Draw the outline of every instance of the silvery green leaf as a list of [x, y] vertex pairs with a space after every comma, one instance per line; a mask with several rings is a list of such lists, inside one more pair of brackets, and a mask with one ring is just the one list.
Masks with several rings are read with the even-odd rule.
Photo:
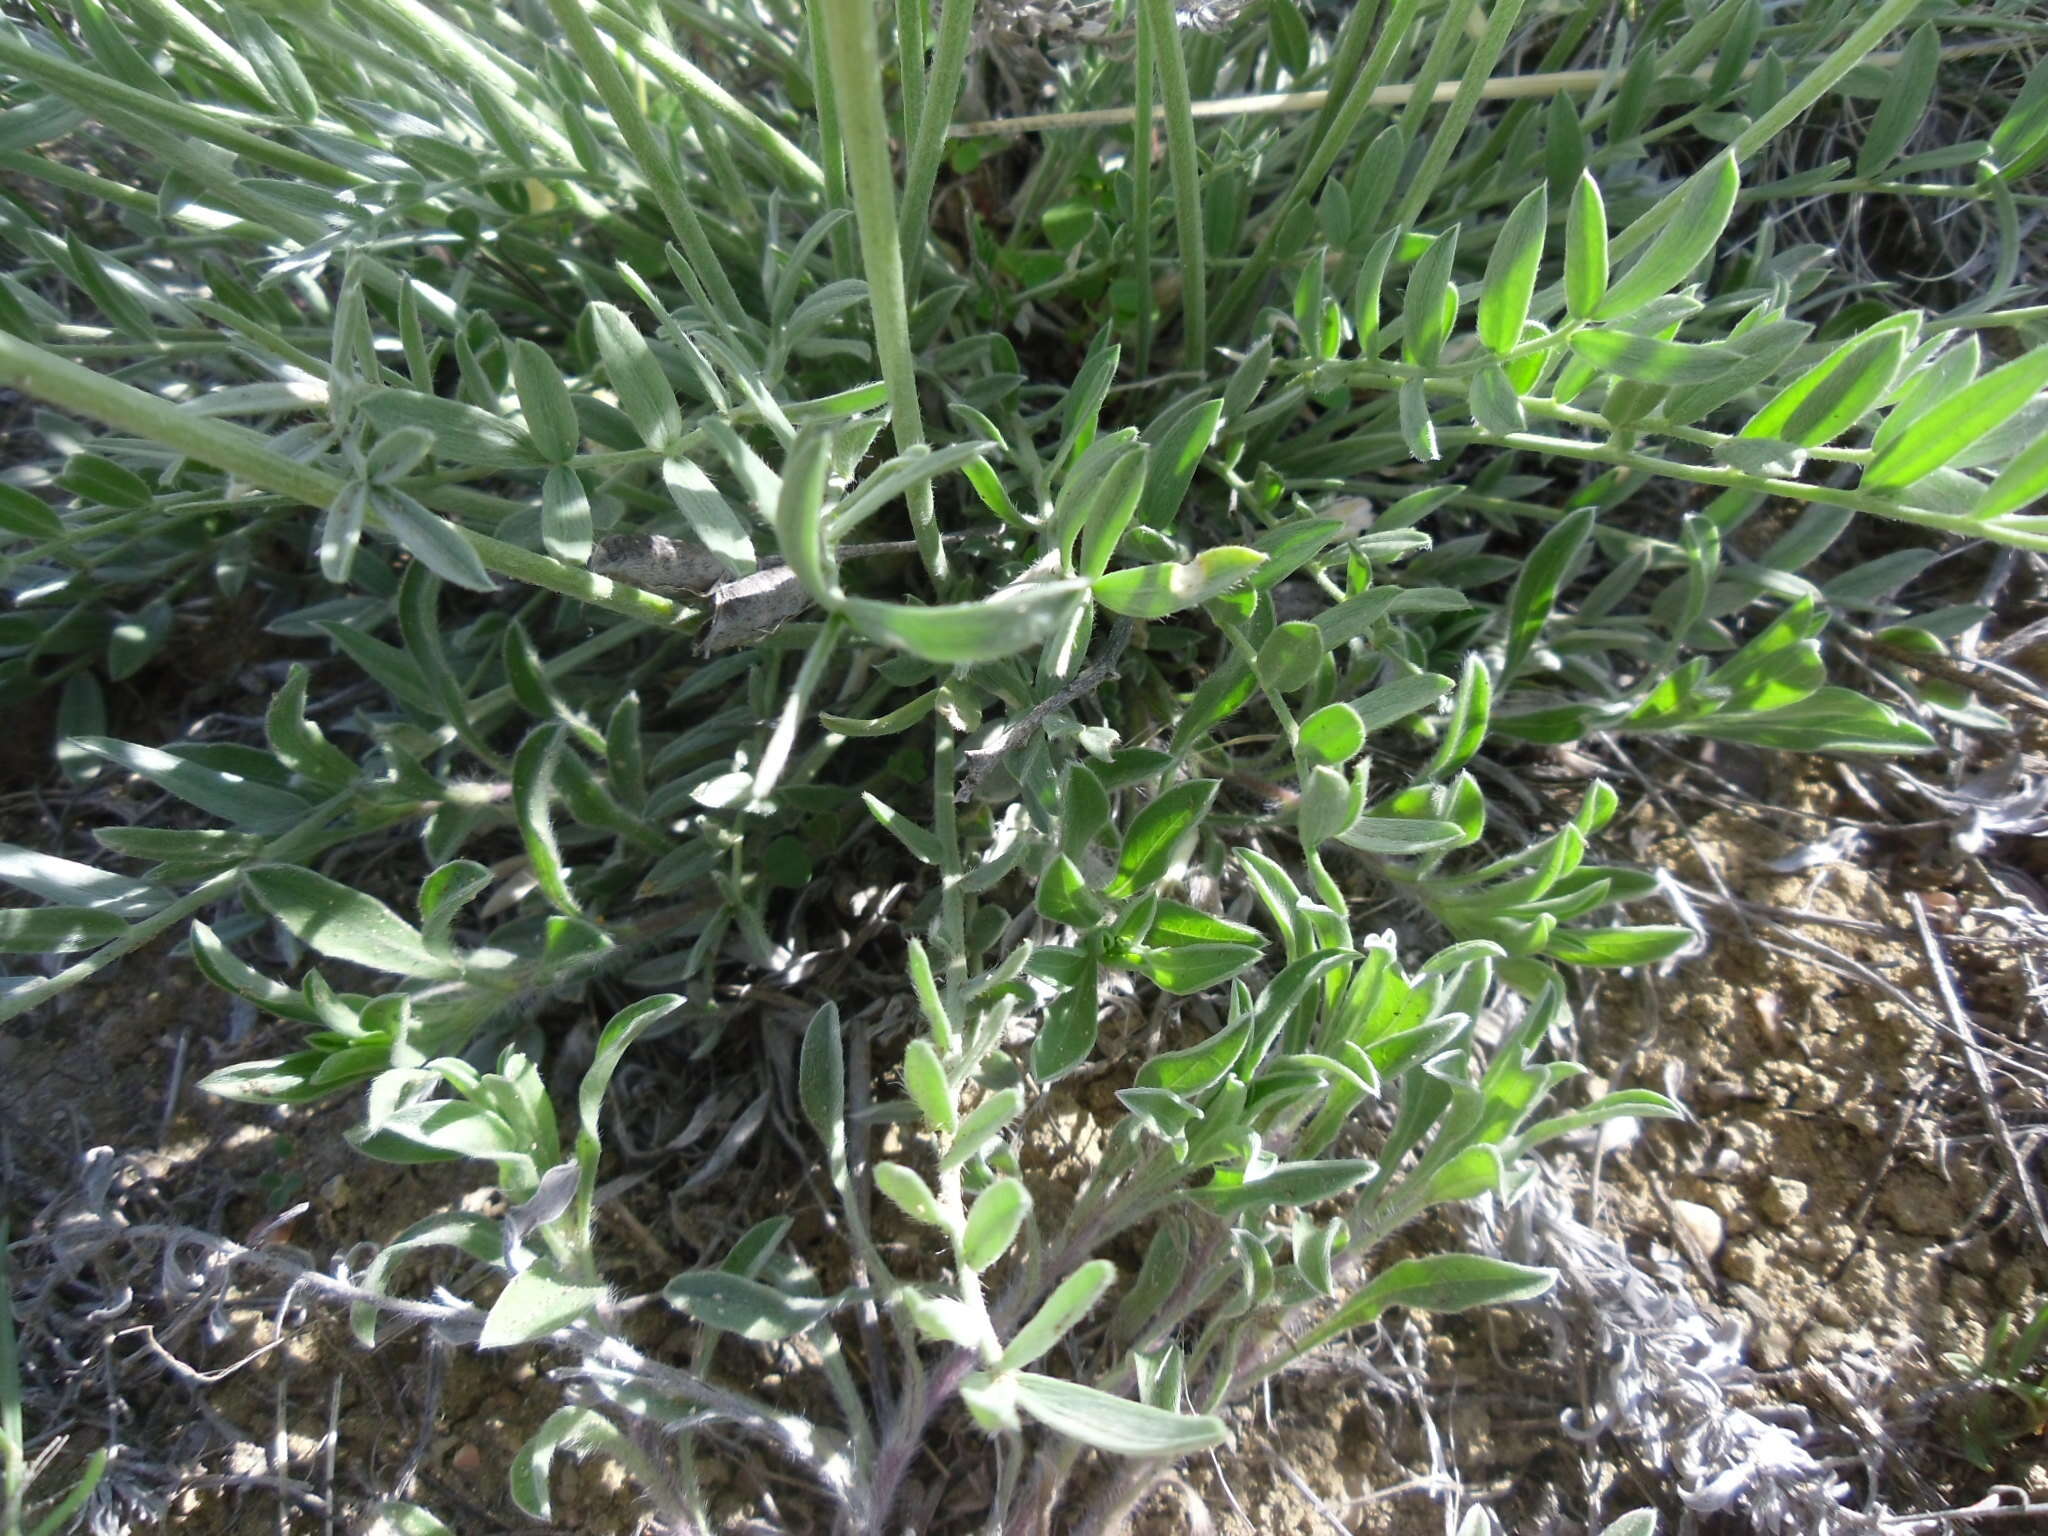
[[1463, 831], [1456, 823], [1434, 820], [1411, 820], [1406, 818], [1364, 816], [1355, 821], [1339, 836], [1338, 840], [1362, 851], [1391, 856], [1406, 856], [1459, 845], [1464, 839]]
[[407, 493], [386, 485], [372, 488], [369, 505], [403, 547], [432, 572], [453, 584], [481, 592], [494, 592], [495, 583], [473, 547], [450, 522], [432, 512]]
[[623, 311], [608, 302], [597, 301], [588, 306], [593, 329], [606, 370], [621, 406], [649, 447], [665, 453], [682, 431], [682, 421], [674, 391], [640, 331]]
[[438, 980], [453, 980], [463, 974], [460, 964], [430, 948], [419, 933], [382, 902], [303, 867], [269, 863], [244, 870], [243, 881], [254, 901], [315, 952], [389, 973]]
[[1007, 1176], [997, 1180], [978, 1195], [968, 1213], [958, 1247], [961, 1262], [973, 1271], [985, 1270], [999, 1260], [1010, 1247], [1031, 1208], [1031, 1197], [1021, 1181]]
[[1025, 1101], [1021, 1088], [1009, 1086], [988, 1094], [974, 1109], [964, 1116], [948, 1150], [940, 1162], [941, 1171], [949, 1171], [983, 1154], [989, 1141], [1023, 1111]]
[[1347, 1330], [1374, 1321], [1388, 1309], [1399, 1306], [1437, 1313], [1463, 1312], [1478, 1307], [1532, 1299], [1546, 1293], [1555, 1282], [1555, 1271], [1475, 1255], [1454, 1254], [1399, 1261], [1377, 1274], [1370, 1283], [1304, 1337], [1295, 1350], [1299, 1354]]
[[919, 1332], [932, 1339], [975, 1351], [987, 1358], [995, 1353], [985, 1320], [964, 1303], [952, 1297], [932, 1295], [915, 1286], [906, 1286], [896, 1292], [894, 1299], [904, 1309]]
[[1226, 1218], [1270, 1205], [1297, 1206], [1328, 1199], [1353, 1188], [1372, 1176], [1377, 1166], [1368, 1159], [1334, 1159], [1278, 1164], [1258, 1179], [1248, 1180], [1241, 1174], [1220, 1170], [1211, 1183], [1189, 1191], [1187, 1196], [1202, 1207]]
[[570, 1406], [557, 1409], [515, 1455], [510, 1471], [510, 1486], [514, 1502], [528, 1515], [545, 1522], [553, 1517], [548, 1478], [555, 1453], [563, 1449], [575, 1454], [602, 1453], [619, 1462], [645, 1486], [659, 1486], [659, 1479], [637, 1446], [610, 1421], [590, 1407]]
[[1084, 1317], [1115, 1278], [1116, 1266], [1107, 1259], [1094, 1259], [1082, 1265], [1064, 1279], [1006, 1346], [996, 1368], [1001, 1371], [1014, 1371], [1041, 1358]]
[[875, 1165], [871, 1175], [876, 1187], [904, 1212], [915, 1220], [942, 1230], [950, 1230], [954, 1225], [925, 1181], [912, 1169], [894, 1162], [882, 1162]]
[[862, 633], [874, 640], [936, 663], [963, 665], [1000, 659], [1044, 642], [1088, 588], [1086, 580], [1067, 580], [1021, 583], [979, 601], [922, 607], [851, 597], [844, 599], [843, 610]]
[[928, 1040], [914, 1039], [906, 1049], [903, 1070], [906, 1090], [930, 1126], [941, 1133], [952, 1134], [959, 1124], [954, 1093], [938, 1055]]
[[0, 843], [0, 881], [58, 904], [89, 907], [127, 918], [142, 918], [172, 900], [169, 891], [61, 857]]
[[526, 426], [537, 452], [552, 465], [564, 466], [575, 454], [583, 437], [568, 386], [555, 362], [545, 350], [531, 340], [520, 338], [512, 344], [512, 372]]
[[721, 1269], [693, 1271], [675, 1276], [663, 1289], [663, 1298], [701, 1323], [756, 1342], [777, 1342], [809, 1329], [831, 1314], [836, 1304], [829, 1299], [792, 1295], [759, 1281]]
[[602, 1285], [573, 1284], [561, 1280], [552, 1261], [543, 1259], [512, 1278], [493, 1303], [477, 1342], [480, 1348], [508, 1347], [545, 1337], [585, 1315], [605, 1299], [606, 1291]]
[[575, 470], [565, 465], [556, 465], [549, 470], [542, 485], [542, 539], [548, 553], [567, 563], [581, 565], [590, 559], [593, 547], [593, 527], [590, 503], [582, 481]]
[[1223, 1444], [1231, 1438], [1227, 1427], [1215, 1416], [1182, 1414], [1120, 1398], [1087, 1386], [1029, 1372], [1020, 1372], [1015, 1377], [1014, 1400], [1017, 1406], [1048, 1427], [1077, 1442], [1112, 1454], [1139, 1457], [1177, 1457]]
[[230, 823], [257, 831], [281, 831], [302, 823], [312, 808], [308, 801], [291, 790], [150, 747], [99, 737], [79, 738], [80, 747], [152, 782], [172, 795]]
[[0, 953], [58, 954], [97, 947], [122, 937], [129, 931], [129, 924], [111, 912], [85, 907], [0, 908]]
[[1096, 601], [1114, 612], [1137, 619], [1157, 619], [1204, 602], [1238, 586], [1263, 564], [1266, 557], [1258, 551], [1240, 546], [1221, 546], [1204, 551], [1189, 562], [1164, 562], [1111, 572], [1095, 578], [1092, 584]]
[[432, 435], [438, 457], [449, 465], [494, 469], [537, 468], [543, 461], [525, 434], [512, 422], [461, 402], [403, 389], [375, 389], [360, 397], [359, 408], [380, 431], [395, 432], [419, 427]]
[[845, 1106], [844, 1049], [837, 1006], [827, 1001], [813, 1015], [804, 1034], [799, 1063], [799, 1098], [806, 1119], [829, 1148], [838, 1148], [844, 1135]]

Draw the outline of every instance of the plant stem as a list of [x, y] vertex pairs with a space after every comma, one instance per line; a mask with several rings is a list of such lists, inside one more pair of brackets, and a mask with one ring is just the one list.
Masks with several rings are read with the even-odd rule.
[[1208, 324], [1206, 293], [1206, 258], [1200, 182], [1189, 85], [1171, 0], [1138, 0], [1138, 26], [1142, 48], [1148, 39], [1154, 56], [1165, 110], [1168, 155], [1182, 265], [1183, 355], [1189, 365], [1206, 371]]
[[[945, 146], [946, 132], [964, 75], [973, 17], [973, 0], [942, 0], [938, 43], [906, 167], [903, 198], [899, 214], [899, 234], [906, 270], [906, 290], [915, 292], [927, 241], [931, 194]], [[916, 6], [923, 0], [899, 0], [899, 5]]]
[[[888, 392], [892, 434], [900, 454], [924, 443], [897, 220], [874, 17], [868, 0], [809, 0], [816, 14], [820, 15], [846, 157], [881, 369]], [[947, 575], [947, 556], [937, 525], [930, 480], [914, 484], [907, 498], [917, 544], [934, 586], [942, 588]]]

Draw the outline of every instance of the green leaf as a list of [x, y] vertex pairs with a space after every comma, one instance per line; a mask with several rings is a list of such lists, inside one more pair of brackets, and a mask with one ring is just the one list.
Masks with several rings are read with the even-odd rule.
[[304, 663], [292, 662], [285, 684], [272, 699], [265, 716], [266, 739], [273, 754], [293, 772], [331, 791], [352, 783], [358, 774], [355, 763], [328, 742], [319, 728], [307, 719], [304, 712], [310, 675]]
[[1588, 319], [1600, 308], [1608, 286], [1609, 259], [1607, 221], [1603, 196], [1589, 169], [1580, 171], [1567, 214], [1567, 239], [1564, 277], [1568, 314], [1575, 320]]
[[1307, 24], [1293, 0], [1270, 0], [1267, 9], [1268, 31], [1274, 54], [1283, 69], [1297, 80], [1307, 72], [1310, 55], [1310, 36]]
[[1723, 344], [1687, 344], [1623, 331], [1582, 329], [1573, 333], [1568, 342], [1573, 352], [1603, 371], [1623, 379], [1658, 385], [1683, 385], [1715, 381], [1743, 362], [1742, 354]]
[[461, 965], [428, 947], [421, 935], [381, 901], [303, 867], [273, 864], [253, 866], [243, 872], [243, 880], [253, 900], [314, 952], [388, 973], [431, 980], [454, 980], [462, 975]]
[[754, 1342], [779, 1342], [817, 1325], [836, 1308], [830, 1299], [791, 1295], [754, 1279], [724, 1269], [691, 1271], [673, 1277], [663, 1289], [663, 1297], [669, 1304], [703, 1324]]
[[1194, 1100], [1224, 1078], [1238, 1062], [1253, 1028], [1254, 1017], [1248, 1011], [1238, 1022], [1195, 1046], [1154, 1056], [1141, 1065], [1134, 1080], [1139, 1087], [1163, 1089]]
[[234, 825], [256, 831], [282, 831], [303, 824], [312, 808], [308, 801], [289, 790], [153, 748], [100, 737], [76, 738], [80, 747], [146, 779], [181, 800]]
[[1940, 64], [1940, 43], [1935, 25], [1929, 21], [1914, 32], [1896, 66], [1888, 70], [1884, 90], [1855, 163], [1855, 175], [1862, 179], [1873, 179], [1889, 166], [1924, 121]]
[[1990, 521], [2020, 511], [2048, 497], [2048, 436], [2014, 456], [1971, 510], [1970, 515], [1975, 521]]
[[1755, 714], [1740, 715], [1718, 714], [1678, 727], [1689, 734], [1795, 751], [1851, 753], [1910, 753], [1930, 750], [1936, 742], [1922, 727], [1902, 718], [1880, 702], [1849, 689], [1831, 686], [1822, 688], [1793, 704]]
[[959, 1124], [954, 1093], [938, 1054], [929, 1041], [920, 1038], [912, 1040], [906, 1049], [903, 1070], [906, 1091], [929, 1125], [942, 1134], [951, 1135]]
[[366, 1536], [454, 1536], [453, 1532], [433, 1514], [418, 1505], [398, 1500], [382, 1500], [371, 1506]]
[[530, 867], [541, 891], [562, 914], [575, 917], [581, 910], [568, 884], [568, 876], [553, 827], [552, 804], [559, 759], [565, 748], [564, 727], [551, 721], [534, 728], [515, 753], [512, 775], [513, 808]]
[[1265, 939], [1256, 929], [1172, 900], [1161, 900], [1157, 905], [1151, 925], [1145, 936], [1146, 943], [1163, 946], [1178, 946], [1200, 943], [1228, 943], [1262, 946]]
[[862, 799], [875, 819], [897, 837], [907, 850], [923, 862], [936, 867], [943, 862], [943, 851], [936, 836], [922, 825], [901, 814], [872, 794], [863, 792]]
[[126, 918], [143, 918], [170, 902], [170, 891], [65, 858], [0, 843], [0, 882], [68, 907], [90, 907]]
[[1322, 1323], [1303, 1336], [1292, 1352], [1302, 1355], [1346, 1331], [1372, 1322], [1395, 1305], [1438, 1314], [1460, 1312], [1479, 1307], [1532, 1299], [1546, 1293], [1555, 1282], [1555, 1271], [1474, 1255], [1441, 1255], [1400, 1261], [1389, 1266]]
[[995, 1369], [1000, 1372], [1014, 1371], [1033, 1363], [1049, 1351], [1085, 1316], [1116, 1277], [1116, 1266], [1108, 1259], [1094, 1259], [1082, 1265], [1060, 1283], [1028, 1322], [1021, 1327], [1005, 1348]]
[[885, 715], [869, 718], [855, 718], [820, 712], [817, 718], [821, 726], [838, 735], [856, 738], [878, 738], [897, 734], [917, 724], [929, 714], [939, 698], [939, 690], [931, 689]]
[[1298, 692], [1313, 682], [1325, 652], [1319, 630], [1313, 622], [1297, 620], [1277, 625], [1257, 652], [1257, 672], [1267, 686], [1280, 693]]
[[357, 409], [384, 433], [396, 432], [409, 427], [423, 428], [433, 436], [437, 456], [447, 465], [494, 469], [519, 469], [536, 467], [541, 461], [527, 437], [512, 422], [461, 402], [403, 389], [379, 389], [362, 396]]
[[1827, 444], [1850, 429], [1888, 392], [1909, 346], [1905, 332], [1897, 326], [1888, 327], [1852, 338], [1783, 389], [1751, 418], [1740, 434], [1741, 438], [1779, 441], [1806, 448]]
[[1436, 430], [1429, 410], [1424, 379], [1418, 374], [1403, 379], [1397, 394], [1398, 423], [1404, 444], [1414, 459], [1425, 464], [1441, 458]]
[[618, 1428], [591, 1407], [569, 1406], [557, 1409], [517, 1453], [510, 1468], [509, 1481], [514, 1502], [528, 1515], [545, 1522], [552, 1516], [548, 1477], [556, 1450], [565, 1449], [580, 1454], [598, 1452], [616, 1459], [644, 1486], [658, 1486], [660, 1481], [639, 1449]]
[[1540, 184], [1521, 199], [1507, 219], [1489, 256], [1476, 317], [1477, 332], [1483, 344], [1499, 355], [1519, 347], [1543, 252], [1548, 221], [1548, 189]]
[[1521, 397], [1499, 363], [1488, 361], [1473, 375], [1468, 388], [1468, 404], [1475, 423], [1482, 432], [1501, 437], [1526, 430], [1527, 414]]
[[982, 1155], [990, 1141], [1023, 1112], [1025, 1101], [1021, 1089], [1011, 1086], [993, 1092], [964, 1117], [939, 1165], [941, 1172], [948, 1172]]
[[1589, 505], [1573, 512], [1546, 532], [1516, 578], [1507, 609], [1508, 643], [1502, 669], [1503, 681], [1514, 679], [1553, 612], [1559, 592], [1573, 570], [1592, 527], [1597, 508]]
[[1368, 733], [1382, 729], [1425, 708], [1453, 687], [1451, 679], [1440, 674], [1423, 673], [1396, 679], [1377, 688], [1358, 699], [1352, 708]]
[[1589, 312], [1592, 319], [1611, 319], [1630, 314], [1679, 285], [1717, 246], [1732, 213], [1741, 187], [1739, 171], [1733, 151], [1724, 151], [1690, 178], [1672, 215], [1641, 255], [1613, 281], [1604, 298]]
[[873, 1167], [872, 1176], [875, 1186], [895, 1205], [914, 1220], [944, 1230], [950, 1230], [953, 1225], [928, 1185], [915, 1171], [901, 1164], [882, 1161]]
[[568, 386], [549, 354], [537, 344], [522, 337], [513, 343], [512, 369], [522, 411], [537, 453], [551, 465], [562, 466], [576, 454], [582, 435]]
[[581, 1318], [606, 1299], [606, 1287], [563, 1282], [553, 1261], [543, 1258], [512, 1278], [488, 1311], [476, 1346], [484, 1349], [508, 1347], [543, 1338]]
[[371, 490], [369, 505], [403, 547], [433, 573], [463, 588], [486, 593], [496, 591], [496, 585], [475, 549], [450, 522], [432, 512], [408, 494], [388, 487], [376, 487]]
[[57, 481], [59, 485], [85, 499], [111, 508], [138, 510], [149, 506], [154, 498], [148, 484], [134, 472], [99, 455], [81, 452], [71, 455]]
[[1041, 1423], [1076, 1442], [1117, 1456], [1175, 1458], [1220, 1445], [1231, 1439], [1226, 1425], [1215, 1416], [1182, 1414], [1116, 1397], [1088, 1386], [1030, 1372], [1015, 1375], [1015, 1405]]
[[[1225, 411], [1225, 401], [1220, 398], [1202, 401], [1186, 409], [1167, 412], [1142, 431], [1140, 439], [1150, 447], [1143, 494], [1139, 506], [1139, 519], [1149, 526], [1169, 528], [1174, 525], [1201, 460], [1214, 440]], [[1089, 574], [1100, 575], [1100, 566]]]
[[1653, 925], [1605, 929], [1556, 929], [1544, 944], [1544, 953], [1568, 963], [1607, 967], [1619, 967], [1653, 964], [1681, 952], [1696, 939], [1691, 930], [1680, 926]]
[[123, 937], [130, 926], [114, 913], [85, 907], [0, 908], [0, 954], [55, 954], [93, 948]]
[[1268, 1206], [1292, 1207], [1312, 1204], [1336, 1196], [1356, 1187], [1374, 1174], [1377, 1165], [1366, 1159], [1304, 1160], [1277, 1165], [1255, 1180], [1246, 1180], [1241, 1173], [1220, 1171], [1211, 1183], [1188, 1191], [1188, 1198], [1217, 1215], [1229, 1219]]
[[1034, 900], [1036, 910], [1050, 920], [1084, 932], [1093, 928], [1107, 915], [1107, 908], [1088, 888], [1081, 869], [1063, 854], [1056, 856], [1039, 881]]
[[1263, 951], [1260, 946], [1233, 942], [1206, 943], [1202, 942], [1148, 950], [1140, 954], [1133, 963], [1143, 975], [1167, 992], [1184, 995], [1205, 991], [1241, 973], [1258, 960]]
[[1455, 822], [1397, 817], [1363, 816], [1338, 836], [1338, 840], [1362, 851], [1389, 856], [1409, 856], [1441, 848], [1455, 847], [1467, 840], [1462, 829]]
[[826, 428], [813, 426], [800, 434], [788, 453], [776, 510], [776, 533], [785, 559], [814, 599], [828, 608], [836, 606], [842, 599], [837, 569], [825, 544], [823, 512], [829, 472], [832, 435]]
[[1368, 729], [1358, 710], [1348, 703], [1338, 702], [1323, 707], [1300, 723], [1297, 738], [1297, 754], [1303, 764], [1342, 767], [1363, 750]]
[[66, 530], [60, 515], [45, 502], [20, 487], [0, 482], [0, 530], [32, 538], [61, 538]]
[[1138, 619], [1158, 619], [1214, 598], [1240, 584], [1267, 559], [1261, 552], [1241, 546], [1223, 546], [1204, 551], [1190, 562], [1164, 562], [1116, 571], [1094, 578], [1091, 585], [1097, 601], [1114, 612]]
[[580, 567], [588, 560], [593, 546], [593, 526], [590, 502], [580, 476], [565, 464], [549, 469], [543, 484], [542, 499], [542, 539], [547, 552], [558, 559]]
[[665, 453], [682, 433], [682, 420], [675, 393], [642, 334], [624, 312], [608, 302], [597, 301], [588, 306], [592, 327], [604, 365], [620, 404], [648, 447]]
[[1042, 643], [1059, 625], [1090, 584], [1083, 579], [1020, 584], [976, 602], [918, 607], [850, 597], [843, 600], [843, 612], [867, 637], [937, 663], [959, 665], [995, 660]]
[[1081, 980], [1057, 996], [1047, 1009], [1046, 1020], [1032, 1044], [1031, 1071], [1042, 1083], [1051, 1083], [1084, 1062], [1093, 1051], [1098, 1035], [1097, 964], [1091, 956], [1084, 957], [1085, 973]]
[[1873, 457], [1862, 473], [1860, 484], [1863, 489], [1886, 490], [1904, 487], [1941, 467], [2019, 413], [2048, 385], [2048, 348], [2037, 348], [1937, 401], [1893, 434], [1889, 418], [1875, 437]]
[[1032, 1206], [1031, 1198], [1021, 1180], [1006, 1176], [996, 1180], [976, 1198], [968, 1214], [958, 1248], [960, 1260], [969, 1269], [978, 1272], [988, 1269], [1008, 1251]]
[[837, 1007], [828, 1001], [815, 1012], [807, 1025], [800, 1053], [798, 1089], [800, 1103], [807, 1121], [829, 1148], [838, 1148], [844, 1137], [845, 1110], [844, 1049]]
[[1408, 360], [1427, 367], [1436, 362], [1455, 322], [1456, 298], [1447, 308], [1443, 296], [1451, 281], [1460, 234], [1460, 226], [1454, 225], [1436, 238], [1414, 266], [1406, 289], [1403, 313], [1405, 331], [1404, 354]]
[[1220, 782], [1216, 780], [1191, 780], [1172, 786], [1149, 803], [1133, 820], [1121, 846], [1116, 873], [1105, 892], [1110, 898], [1121, 900], [1156, 885], [1172, 866], [1180, 840], [1192, 834], [1207, 813]]

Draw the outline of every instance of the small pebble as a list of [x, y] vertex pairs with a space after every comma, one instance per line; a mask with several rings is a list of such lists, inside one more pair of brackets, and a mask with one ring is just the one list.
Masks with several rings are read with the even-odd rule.
[[1766, 1216], [1779, 1226], [1788, 1225], [1804, 1212], [1810, 1196], [1809, 1186], [1801, 1180], [1773, 1176], [1767, 1180], [1759, 1203]]
[[481, 1471], [482, 1465], [481, 1451], [473, 1444], [465, 1443], [453, 1453], [450, 1463], [452, 1470], [466, 1477], [474, 1477]]
[[1767, 1266], [1767, 1257], [1764, 1249], [1754, 1242], [1744, 1241], [1731, 1246], [1721, 1255], [1721, 1269], [1728, 1278], [1742, 1284], [1755, 1284], [1763, 1277]]
[[1670, 1207], [1671, 1220], [1682, 1245], [1686, 1246], [1702, 1261], [1709, 1260], [1720, 1251], [1725, 1238], [1725, 1225], [1721, 1214], [1708, 1206], [1685, 1200], [1673, 1200]]

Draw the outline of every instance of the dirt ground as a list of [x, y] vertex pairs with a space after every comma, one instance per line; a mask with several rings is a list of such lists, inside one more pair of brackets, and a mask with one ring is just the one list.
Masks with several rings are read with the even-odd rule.
[[[1965, 1459], [1963, 1425], [1974, 1398], [1945, 1356], [1977, 1353], [1998, 1313], [2027, 1314], [2048, 1292], [2048, 1242], [2012, 1171], [2038, 1159], [2048, 1106], [2036, 905], [2045, 856], [2038, 838], [2005, 839], [1974, 855], [1879, 767], [1785, 764], [1711, 751], [1649, 763], [1611, 852], [1671, 869], [1711, 944], [1656, 974], [1614, 975], [1578, 999], [1573, 1047], [1600, 1082], [1670, 1091], [1696, 1118], [1559, 1154], [1552, 1181], [1571, 1210], [1744, 1339], [1746, 1408], [1794, 1424], [1812, 1454], [1840, 1470], [1851, 1507], [1916, 1514], [1968, 1505], [2002, 1483], [2048, 1501], [2048, 1444], [2031, 1435], [1994, 1447], [1988, 1472]], [[365, 1353], [337, 1308], [265, 1278], [263, 1252], [324, 1267], [451, 1203], [483, 1199], [465, 1170], [393, 1168], [354, 1156], [338, 1138], [351, 1106], [271, 1112], [211, 1101], [192, 1085], [216, 1064], [258, 1053], [270, 1028], [158, 954], [73, 994], [0, 1038], [0, 1114], [19, 1297], [35, 1293], [22, 1344], [30, 1377], [47, 1385], [69, 1368], [58, 1469], [118, 1429], [106, 1531], [162, 1528], [201, 1535], [356, 1530], [372, 1497], [405, 1494], [465, 1533], [641, 1530], [640, 1506], [607, 1462], [557, 1462], [555, 1526], [539, 1527], [510, 1504], [503, 1467], [558, 1400], [535, 1357], [436, 1350], [412, 1335]], [[1192, 1463], [1139, 1511], [1139, 1530], [1416, 1536], [1447, 1531], [1447, 1511], [1487, 1502], [1510, 1532], [1574, 1532], [1642, 1504], [1677, 1513], [1672, 1474], [1622, 1431], [1578, 1441], [1563, 1426], [1587, 1422], [1604, 1363], [1536, 1317], [1497, 1313], [1440, 1322], [1401, 1318], [1279, 1383], [1239, 1421], [1233, 1449]], [[627, 1282], [657, 1284], [663, 1263], [693, 1262], [761, 1198], [759, 1160], [740, 1157], [682, 1200], [650, 1179], [613, 1229]], [[171, 1223], [253, 1248], [226, 1291], [203, 1282], [219, 1254], [149, 1245]], [[135, 1236], [64, 1243], [96, 1210]], [[1420, 1240], [1445, 1246], [1479, 1241], [1472, 1226], [1448, 1224]], [[1761, 1529], [1738, 1511], [1700, 1520], [1705, 1531]], [[733, 1487], [741, 1502], [771, 1487], [742, 1469]], [[1565, 756], [1559, 779], [1600, 766]], [[675, 1166], [701, 1170], [708, 1144]]]

